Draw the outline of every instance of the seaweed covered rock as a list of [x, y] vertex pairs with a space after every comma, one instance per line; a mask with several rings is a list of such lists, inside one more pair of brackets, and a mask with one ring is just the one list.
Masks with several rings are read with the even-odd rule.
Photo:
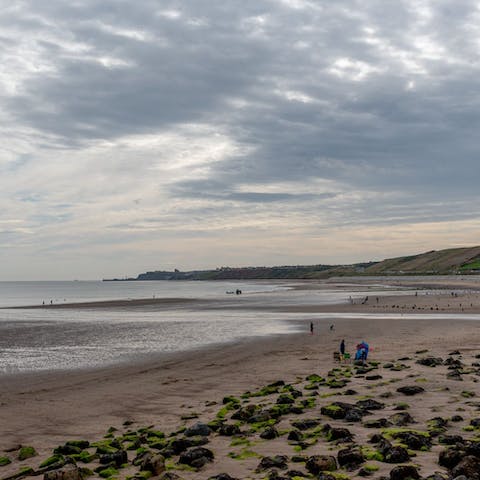
[[459, 463], [452, 469], [452, 474], [454, 478], [463, 475], [470, 480], [480, 480], [480, 459], [474, 456], [470, 455], [461, 459]]
[[193, 447], [180, 455], [179, 463], [184, 464], [191, 466], [195, 468], [200, 468], [204, 466], [208, 462], [213, 461], [214, 455], [212, 451], [206, 448], [202, 447]]
[[276, 468], [284, 470], [288, 468], [287, 461], [288, 463], [288, 457], [284, 455], [276, 455], [272, 457], [269, 456], [265, 457], [264, 456], [257, 467], [256, 471], [259, 472], [272, 468]]
[[355, 469], [366, 461], [361, 451], [358, 447], [352, 447], [340, 450], [337, 455], [338, 463], [340, 466], [348, 470], [352, 470]]
[[440, 452], [438, 461], [439, 465], [445, 467], [449, 469], [453, 469], [467, 453], [462, 449], [453, 447], [447, 449]]
[[398, 426], [405, 426], [410, 424], [415, 423], [415, 421], [411, 415], [407, 412], [403, 411], [394, 414], [389, 417], [389, 420], [393, 425]]
[[269, 426], [260, 434], [260, 438], [264, 439], [269, 440], [279, 437], [279, 433], [276, 428], [272, 427], [273, 426]]
[[100, 464], [105, 465], [113, 464], [118, 467], [128, 462], [127, 453], [125, 450], [120, 450], [114, 453], [104, 454], [99, 457]]
[[208, 480], [237, 480], [233, 477], [232, 477], [227, 473], [220, 473], [220, 474], [213, 476], [209, 477]]
[[335, 457], [326, 455], [315, 455], [308, 458], [305, 465], [308, 472], [314, 475], [317, 475], [325, 471], [333, 471], [337, 470], [337, 462]]
[[236, 435], [240, 433], [240, 429], [237, 425], [233, 424], [224, 424], [222, 425], [221, 425], [218, 431], [219, 435], [226, 436], [231, 436]]
[[404, 463], [410, 459], [408, 452], [404, 447], [400, 446], [392, 446], [384, 452], [384, 456], [385, 462], [394, 464], [397, 463]]
[[324, 429], [328, 441], [349, 442], [353, 439], [353, 434], [346, 428], [340, 428], [327, 426], [329, 427]]
[[412, 465], [402, 465], [394, 468], [390, 471], [390, 480], [404, 480], [411, 479], [416, 480], [421, 478], [416, 467]]

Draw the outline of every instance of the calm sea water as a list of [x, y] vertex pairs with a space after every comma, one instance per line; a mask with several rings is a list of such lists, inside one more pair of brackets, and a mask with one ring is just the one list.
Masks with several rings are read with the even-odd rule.
[[[292, 290], [286, 282], [168, 282], [164, 281], [146, 282], [0, 282], [0, 325], [0, 375], [31, 371], [92, 368], [145, 358], [154, 354], [183, 351], [219, 343], [226, 343], [247, 337], [289, 333], [300, 327], [293, 320], [315, 318], [326, 325], [335, 315], [299, 314], [268, 311], [268, 306], [339, 303], [348, 301], [348, 297], [359, 298], [365, 295], [404, 294], [410, 292], [387, 287], [376, 281], [360, 288], [353, 285], [351, 289], [345, 284], [341, 290], [333, 286], [323, 290]], [[123, 308], [77, 309], [13, 309], [8, 307], [31, 305], [67, 303], [100, 300], [153, 298], [192, 298], [206, 300], [206, 305], [178, 304], [170, 307], [129, 309]], [[243, 295], [226, 295], [227, 291], [238, 289], [242, 289]]]
[[[216, 343], [227, 343], [243, 337], [287, 333], [293, 328], [281, 315], [235, 310], [235, 306], [248, 299], [254, 303], [267, 296], [287, 291], [286, 285], [263, 282], [157, 282], [0, 282], [0, 329], [0, 374], [12, 374], [29, 371], [87, 368], [109, 365], [154, 354], [188, 350]], [[29, 305], [54, 304], [100, 300], [153, 298], [196, 298], [210, 301], [214, 306], [217, 300], [231, 299], [230, 304], [219, 309], [209, 310], [193, 309], [181, 304], [168, 309], [158, 308], [127, 309], [122, 308], [82, 309], [13, 309], [8, 307]], [[240, 296], [226, 295], [226, 291], [234, 291], [238, 288], [244, 293]]]

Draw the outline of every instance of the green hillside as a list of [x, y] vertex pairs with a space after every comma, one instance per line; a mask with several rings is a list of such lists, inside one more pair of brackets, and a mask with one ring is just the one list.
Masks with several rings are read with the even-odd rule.
[[475, 247], [446, 249], [438, 251], [431, 251], [420, 254], [389, 259], [378, 262], [359, 263], [350, 265], [325, 265], [325, 264], [301, 266], [249, 267], [242, 267], [236, 268], [224, 267], [211, 270], [185, 271], [152, 271], [140, 274], [135, 278], [129, 278], [128, 280], [246, 280], [273, 279], [319, 279], [337, 276], [382, 275], [424, 275], [459, 274], [480, 274], [480, 246]]

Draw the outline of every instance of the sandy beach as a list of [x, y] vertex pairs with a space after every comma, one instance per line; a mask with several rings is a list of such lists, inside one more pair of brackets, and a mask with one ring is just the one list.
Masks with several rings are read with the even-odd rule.
[[[8, 457], [12, 462], [0, 468], [0, 478], [8, 478], [27, 465], [38, 471], [40, 463], [51, 456], [54, 448], [70, 440], [100, 441], [111, 430], [110, 436], [117, 437], [148, 427], [183, 439], [183, 430], [199, 422], [207, 424], [220, 418], [227, 424], [235, 424], [230, 415], [252, 403], [262, 411], [280, 403], [278, 397], [294, 390], [300, 392], [305, 404], [300, 411], [286, 413], [254, 429], [248, 421], [239, 422], [239, 433], [231, 437], [212, 430], [204, 446], [213, 453], [214, 459], [197, 469], [179, 463], [179, 453], [166, 458], [166, 469], [180, 478], [206, 479], [225, 472], [234, 478], [266, 478], [274, 468], [282, 479], [291, 470], [313, 479], [314, 471], [307, 460], [316, 455], [334, 456], [337, 463], [336, 478], [359, 478], [369, 473], [375, 478], [387, 477], [397, 465], [363, 452], [364, 460], [340, 466], [339, 450], [379, 449], [368, 441], [374, 433], [383, 434], [392, 444], [401, 443], [409, 455], [398, 465], [414, 465], [423, 479], [438, 471], [446, 475], [450, 470], [437, 462], [445, 446], [433, 432], [424, 448], [416, 449], [384, 432], [386, 426], [399, 427], [393, 420], [399, 404], [409, 403], [405, 408], [413, 419], [402, 426], [429, 433], [433, 418], [439, 417], [445, 421], [443, 435], [458, 435], [464, 442], [476, 440], [477, 427], [469, 424], [477, 416], [478, 372], [475, 356], [480, 350], [480, 323], [476, 320], [462, 320], [453, 314], [480, 314], [480, 294], [471, 290], [457, 295], [422, 293], [400, 296], [370, 297], [363, 303], [328, 306], [281, 307], [286, 312], [301, 308], [306, 312], [326, 314], [336, 312], [352, 313], [352, 319], [334, 319], [334, 329], [330, 331], [328, 316], [314, 321], [314, 335], [309, 334], [309, 321], [302, 321], [304, 333], [249, 340], [202, 350], [153, 358], [149, 362], [88, 371], [27, 374], [2, 378], [0, 409], [2, 432], [0, 439], [0, 456]], [[337, 364], [332, 355], [343, 338], [351, 354], [362, 339], [370, 343], [369, 367], [364, 371], [350, 364]], [[327, 416], [328, 406], [337, 401], [355, 404], [368, 398], [384, 404], [380, 410], [363, 410], [362, 418], [352, 421]], [[315, 435], [301, 429], [303, 441], [288, 440], [293, 422], [308, 418], [316, 423]], [[333, 428], [346, 428], [351, 434], [347, 441], [331, 442], [326, 424]], [[138, 452], [128, 450], [128, 465], [112, 477], [136, 476], [139, 470], [130, 464]], [[279, 381], [286, 383], [274, 392], [261, 396], [243, 395]], [[286, 456], [286, 466], [259, 467], [263, 457]], [[39, 455], [18, 461], [19, 446], [32, 446]], [[425, 390], [412, 398], [396, 391], [403, 386], [420, 386]], [[218, 415], [226, 406], [221, 402], [228, 394], [238, 399], [224, 417]], [[315, 385], [306, 377], [314, 373], [323, 379], [337, 379], [342, 387], [320, 381]], [[460, 361], [458, 376], [451, 376], [447, 358]], [[271, 440], [259, 437], [265, 429], [273, 426], [278, 434]], [[429, 357], [443, 359], [434, 367], [415, 362]], [[96, 457], [84, 465], [93, 470], [99, 466]], [[364, 422], [375, 419], [386, 419], [373, 428]], [[355, 318], [356, 313], [376, 313], [372, 318]], [[410, 318], [411, 313], [430, 314], [426, 319]], [[401, 318], [391, 319], [386, 313], [402, 313]], [[459, 413], [463, 420], [451, 421]], [[367, 463], [371, 472], [361, 471]]]

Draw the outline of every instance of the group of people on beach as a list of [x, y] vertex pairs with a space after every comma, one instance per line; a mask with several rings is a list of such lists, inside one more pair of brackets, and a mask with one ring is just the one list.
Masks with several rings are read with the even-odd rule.
[[[363, 340], [358, 344], [356, 345], [356, 349], [355, 360], [365, 361], [367, 360], [370, 348], [369, 344]], [[346, 354], [346, 350], [345, 339], [342, 339], [339, 347], [340, 359], [349, 358], [349, 353]], [[310, 321], [310, 334], [313, 335], [314, 333], [314, 323]], [[334, 324], [331, 324], [329, 328], [330, 332], [334, 330]]]

